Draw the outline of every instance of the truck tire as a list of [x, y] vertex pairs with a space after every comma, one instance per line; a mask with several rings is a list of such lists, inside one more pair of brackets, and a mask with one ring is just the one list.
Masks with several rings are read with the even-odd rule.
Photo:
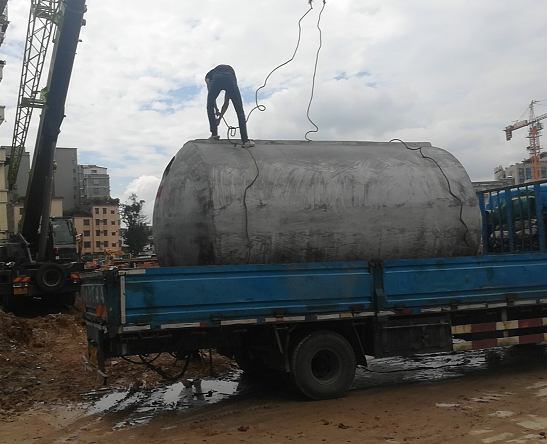
[[60, 265], [53, 263], [48, 263], [41, 266], [36, 273], [36, 283], [39, 288], [46, 293], [55, 293], [60, 291], [65, 286], [67, 277], [64, 269]]
[[305, 337], [297, 343], [291, 355], [291, 374], [295, 387], [305, 396], [315, 400], [320, 400], [336, 398], [344, 394], [349, 388], [354, 379], [356, 368], [356, 359], [355, 354], [351, 346], [345, 338], [335, 332], [323, 330], [312, 333]]

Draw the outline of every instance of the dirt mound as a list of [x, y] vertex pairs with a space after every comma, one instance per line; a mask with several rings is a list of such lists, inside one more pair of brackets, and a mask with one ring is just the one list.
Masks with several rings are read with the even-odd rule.
[[[18, 317], [0, 310], [0, 418], [4, 418], [28, 409], [37, 403], [48, 404], [68, 404], [82, 400], [81, 394], [100, 387], [102, 382], [94, 373], [86, 371], [81, 359], [88, 349], [84, 323], [78, 310], [71, 308], [55, 314], [37, 315], [31, 318]], [[162, 381], [161, 376], [142, 365], [135, 365], [120, 359], [114, 359], [107, 364], [108, 384], [113, 387], [125, 387], [139, 385], [150, 387]], [[209, 376], [211, 371], [209, 356], [206, 352], [192, 361], [185, 375], [189, 378]], [[167, 355], [159, 358], [154, 363], [162, 368], [165, 373], [172, 375], [178, 374], [184, 363]], [[232, 361], [212, 353], [213, 375], [219, 375], [237, 368]]]

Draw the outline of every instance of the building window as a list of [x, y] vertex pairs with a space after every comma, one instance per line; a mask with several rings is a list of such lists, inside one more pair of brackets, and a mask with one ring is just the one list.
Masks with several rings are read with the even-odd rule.
[[104, 230], [103, 233], [104, 236], [108, 236], [108, 231], [106, 230]]
[[84, 230], [84, 237], [89, 237], [90, 235], [90, 230]]
[[93, 179], [93, 185], [99, 185], [99, 179]]
[[95, 214], [99, 214], [99, 208], [95, 208], [94, 210]]
[[115, 225], [116, 223], [117, 222], [113, 220], [112, 222], [111, 220], [111, 225]]
[[96, 241], [96, 248], [100, 248], [101, 246], [101, 242], [100, 241]]
[[83, 219], [83, 224], [84, 226], [88, 226], [90, 225], [90, 221], [89, 219], [85, 219], [84, 221]]
[[109, 247], [109, 242], [108, 241], [104, 241], [104, 243], [103, 241], [104, 247]]
[[526, 168], [526, 178], [531, 180], [532, 176], [531, 168]]
[[95, 173], [96, 175], [97, 171], [98, 170], [93, 170], [92, 168], [91, 173]]
[[120, 220], [116, 221], [118, 222], [118, 225], [120, 225]]
[[100, 219], [95, 219], [95, 225], [100, 225]]
[[116, 211], [115, 213], [116, 210], [111, 210], [111, 214], [116, 214]]
[[117, 232], [112, 232], [112, 236], [116, 236], [117, 234]]
[[107, 214], [107, 208], [103, 208], [102, 211], [103, 209], [102, 213], [104, 214]]
[[116, 243], [114, 243], [116, 242], [112, 243], [112, 247], [116, 247]]
[[94, 194], [99, 194], [100, 190], [97, 188], [92, 189], [94, 190]]
[[101, 231], [100, 230], [96, 230], [96, 236], [100, 236], [101, 235]]
[[84, 242], [84, 248], [91, 248], [91, 242]]
[[542, 178], [546, 178], [547, 176], [547, 168], [545, 167], [541, 167], [541, 176]]
[[103, 219], [103, 224], [106, 225], [107, 225], [108, 221], [107, 219]]
[[24, 213], [24, 208], [19, 208], [19, 215], [23, 215]]

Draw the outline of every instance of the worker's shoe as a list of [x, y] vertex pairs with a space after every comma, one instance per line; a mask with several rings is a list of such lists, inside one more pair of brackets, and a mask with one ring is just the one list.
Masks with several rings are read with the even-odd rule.
[[220, 140], [220, 136], [219, 135], [213, 136], [213, 135], [209, 137], [208, 140]]
[[243, 149], [244, 148], [248, 148], [256, 146], [255, 145], [255, 143], [251, 140], [249, 140], [242, 144]]

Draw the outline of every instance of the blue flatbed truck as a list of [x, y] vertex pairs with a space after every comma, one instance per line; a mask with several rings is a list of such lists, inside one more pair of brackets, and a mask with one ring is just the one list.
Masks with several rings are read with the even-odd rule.
[[540, 343], [547, 341], [547, 254], [545, 228], [544, 182], [478, 193], [483, 223], [483, 251], [475, 257], [466, 257], [362, 262], [219, 266], [111, 270], [83, 277], [81, 295], [86, 307], [84, 317], [87, 327], [89, 361], [104, 372], [106, 359], [140, 355], [142, 359], [155, 353], [168, 352], [178, 357], [187, 356], [199, 349], [217, 349], [221, 354], [233, 357], [244, 371], [257, 372], [267, 367], [287, 373], [293, 386], [310, 399], [325, 399], [341, 396], [352, 383], [357, 365], [366, 365], [366, 356], [385, 357]]

